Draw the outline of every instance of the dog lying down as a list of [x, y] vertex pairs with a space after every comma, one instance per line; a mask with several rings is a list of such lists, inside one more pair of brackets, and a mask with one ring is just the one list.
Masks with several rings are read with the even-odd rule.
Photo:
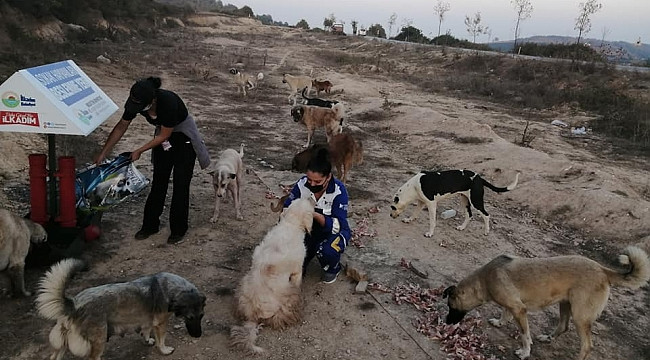
[[244, 321], [243, 326], [232, 326], [230, 346], [251, 353], [259, 353], [264, 350], [255, 344], [258, 332], [262, 324], [267, 325], [274, 329], [282, 329], [298, 323], [301, 317], [302, 297], [301, 298], [302, 266], [305, 255], [304, 238], [305, 234], [311, 232], [315, 202], [309, 198], [294, 200], [291, 204], [281, 215], [280, 221], [266, 235], [254, 251], [250, 270], [242, 279], [236, 293], [236, 307], [235, 312], [238, 318]]
[[503, 311], [500, 319], [490, 319], [489, 323], [496, 327], [501, 327], [514, 318], [522, 332], [522, 347], [514, 352], [521, 360], [529, 357], [532, 343], [527, 316], [528, 312], [543, 309], [554, 304], [559, 304], [560, 317], [558, 326], [550, 335], [538, 335], [537, 340], [541, 342], [549, 342], [568, 330], [569, 320], [572, 318], [581, 341], [581, 348], [577, 360], [585, 360], [592, 349], [591, 328], [593, 323], [599, 316], [607, 304], [611, 286], [623, 286], [634, 290], [647, 283], [650, 278], [650, 260], [644, 251], [636, 247], [628, 247], [618, 260], [624, 265], [629, 265], [629, 270], [621, 272], [607, 268], [588, 258], [576, 255], [529, 259], [500, 255], [459, 282], [457, 286], [451, 286], [445, 290], [443, 296], [448, 298], [449, 313], [446, 318], [446, 324], [454, 324], [460, 322], [467, 312], [474, 308], [491, 301], [501, 306]]
[[[165, 355], [171, 354], [175, 348], [164, 345], [168, 320], [172, 314], [183, 318], [189, 335], [193, 337], [200, 337], [202, 333], [201, 324], [206, 298], [192, 283], [177, 275], [165, 272], [139, 278], [129, 282], [108, 284], [83, 290], [73, 297], [66, 296], [65, 292], [69, 278], [83, 267], [83, 262], [73, 259], [66, 259], [54, 265], [41, 281], [39, 293], [36, 302], [38, 313], [44, 318], [58, 321], [49, 333], [49, 341], [54, 350], [50, 360], [61, 360], [67, 349], [76, 356], [96, 360], [100, 360], [108, 338], [115, 334], [121, 335], [132, 330], [139, 331], [149, 345], [155, 344], [160, 352]], [[149, 337], [152, 329], [155, 340]]]
[[472, 216], [471, 207], [479, 211], [484, 220], [484, 234], [489, 235], [489, 215], [485, 210], [483, 201], [484, 191], [484, 186], [498, 193], [514, 190], [518, 182], [519, 173], [515, 176], [515, 180], [506, 187], [496, 187], [472, 171], [466, 170], [449, 170], [447, 171], [422, 171], [414, 176], [398, 189], [394, 196], [390, 216], [395, 219], [403, 212], [408, 204], [417, 202], [418, 209], [409, 217], [402, 219], [406, 224], [414, 221], [424, 207], [428, 207], [429, 217], [429, 231], [425, 233], [425, 237], [432, 237], [436, 224], [436, 214], [437, 202], [455, 194], [461, 194], [461, 205], [465, 211], [465, 221], [456, 229], [465, 230]]

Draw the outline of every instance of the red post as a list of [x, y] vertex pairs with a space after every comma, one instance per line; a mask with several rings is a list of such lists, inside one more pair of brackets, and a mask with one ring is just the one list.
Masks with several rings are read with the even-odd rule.
[[72, 227], [76, 226], [76, 204], [75, 181], [76, 176], [75, 171], [75, 161], [74, 157], [66, 156], [58, 158], [58, 172], [56, 175], [59, 179], [59, 216], [57, 220], [62, 227]]
[[28, 158], [29, 160], [30, 195], [31, 214], [30, 215], [31, 220], [40, 224], [45, 224], [49, 218], [47, 211], [47, 185], [46, 187], [48, 173], [46, 167], [47, 156], [44, 154], [30, 154]]

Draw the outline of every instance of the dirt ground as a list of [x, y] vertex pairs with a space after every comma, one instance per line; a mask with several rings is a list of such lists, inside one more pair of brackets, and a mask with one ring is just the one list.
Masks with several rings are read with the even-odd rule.
[[[134, 78], [151, 74], [162, 76], [163, 87], [179, 93], [195, 116], [214, 159], [224, 149], [246, 144], [244, 162], [247, 168], [243, 194], [243, 221], [236, 221], [232, 204], [223, 205], [219, 222], [210, 225], [214, 198], [210, 177], [196, 166], [192, 183], [190, 231], [182, 245], [168, 246], [165, 212], [162, 232], [145, 241], [134, 241], [147, 191], [103, 215], [102, 237], [91, 244], [85, 255], [92, 267], [70, 282], [70, 295], [90, 286], [127, 280], [164, 270], [186, 277], [208, 296], [201, 339], [190, 338], [177, 318], [169, 326], [168, 344], [177, 349], [166, 358], [132, 334], [111, 338], [103, 359], [243, 359], [245, 355], [227, 349], [229, 327], [236, 323], [232, 315], [233, 290], [250, 265], [252, 250], [278, 218], [269, 209], [268, 191], [281, 195], [280, 183], [297, 179], [301, 175], [289, 171], [292, 154], [299, 152], [306, 139], [305, 129], [291, 120], [287, 86], [281, 82], [282, 72], [329, 79], [335, 86], [330, 97], [345, 102], [347, 113], [343, 129], [363, 141], [364, 163], [352, 169], [348, 182], [351, 225], [368, 224], [368, 236], [359, 237], [363, 246], [348, 246], [347, 257], [370, 274], [372, 282], [389, 286], [413, 283], [432, 288], [450, 285], [502, 252], [527, 257], [581, 254], [612, 266], [620, 248], [638, 242], [647, 248], [650, 241], [650, 182], [648, 158], [621, 155], [596, 136], [572, 137], [567, 129], [550, 126], [550, 119], [578, 121], [565, 113], [547, 114], [531, 124], [536, 137], [529, 148], [515, 144], [527, 120], [504, 107], [476, 100], [467, 100], [445, 92], [428, 93], [373, 66], [337, 66], [322, 57], [324, 48], [352, 52], [382, 46], [366, 39], [329, 37], [220, 17], [202, 18], [151, 43], [107, 44], [103, 50], [116, 61], [108, 66], [81, 59], [78, 65], [121, 107]], [[260, 359], [447, 359], [438, 342], [418, 333], [412, 323], [421, 314], [409, 304], [397, 305], [389, 294], [374, 291], [355, 295], [353, 283], [343, 276], [333, 285], [319, 283], [319, 269], [313, 263], [303, 285], [305, 303], [303, 324], [281, 332], [263, 328], [257, 343], [267, 350]], [[486, 191], [487, 210], [492, 217], [492, 232], [484, 237], [482, 220], [476, 216], [464, 232], [455, 230], [462, 218], [439, 219], [433, 238], [425, 238], [426, 216], [409, 225], [389, 217], [389, 202], [395, 190], [420, 169], [471, 168], [499, 187], [511, 182], [517, 172], [522, 172], [518, 188], [500, 195]], [[647, 286], [634, 292], [615, 287], [605, 310], [595, 325], [592, 360], [650, 359], [650, 290]], [[52, 324], [37, 317], [31, 299], [0, 299], [0, 359], [45, 359], [49, 352], [47, 337]], [[27, 208], [27, 153], [45, 150], [45, 142], [38, 136], [0, 134], [1, 205], [23, 213]], [[478, 330], [487, 334], [485, 353], [501, 359], [515, 359], [514, 350], [520, 345], [514, 323], [498, 330], [483, 323]], [[89, 161], [120, 116], [119, 111], [86, 139], [63, 139], [59, 152], [76, 154], [79, 163]], [[533, 343], [531, 359], [568, 359], [577, 357], [579, 342], [573, 327], [553, 344]], [[248, 72], [264, 72], [265, 80], [245, 98], [238, 96], [226, 69], [240, 61]], [[113, 153], [132, 150], [152, 137], [153, 129], [141, 118], [135, 120]], [[529, 316], [533, 336], [551, 330], [559, 316], [556, 306]], [[413, 54], [413, 48], [385, 54], [415, 72], [419, 69], [405, 59]], [[429, 275], [426, 280], [399, 265], [402, 258], [415, 263]], [[487, 305], [472, 313], [485, 319], [499, 315], [497, 306]], [[28, 269], [27, 285], [34, 290], [44, 269]], [[136, 164], [149, 177], [152, 170], [147, 152]], [[457, 198], [440, 204], [438, 212], [459, 206]], [[438, 48], [422, 56], [443, 57]], [[315, 140], [324, 141], [324, 133], [319, 129]], [[0, 289], [9, 284], [1, 277]], [[442, 298], [436, 307], [446, 309]]]

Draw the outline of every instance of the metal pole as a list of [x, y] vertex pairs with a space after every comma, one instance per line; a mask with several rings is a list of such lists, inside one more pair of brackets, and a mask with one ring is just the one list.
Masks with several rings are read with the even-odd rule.
[[51, 220], [56, 219], [58, 215], [58, 202], [57, 204], [58, 197], [57, 190], [56, 179], [55, 175], [57, 166], [56, 155], [56, 151], [55, 134], [47, 134], [48, 142], [48, 160], [49, 166], [48, 165], [49, 188], [49, 214]]

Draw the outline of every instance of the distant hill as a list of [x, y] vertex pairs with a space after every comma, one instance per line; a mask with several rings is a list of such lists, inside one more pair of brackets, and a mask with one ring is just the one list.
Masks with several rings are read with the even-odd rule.
[[[621, 62], [641, 62], [650, 60], [650, 45], [646, 44], [637, 45], [632, 43], [621, 41], [603, 41], [602, 48], [608, 49], [611, 53], [622, 49], [622, 55], [618, 58], [614, 60]], [[531, 42], [541, 44], [559, 43], [566, 44], [576, 43], [576, 37], [558, 36], [534, 36], [532, 37], [518, 39], [518, 43]], [[514, 45], [514, 41], [502, 41], [486, 44], [493, 49], [506, 52], [511, 50]], [[595, 39], [585, 39], [584, 42], [589, 44], [594, 48], [601, 48], [601, 40]]]

